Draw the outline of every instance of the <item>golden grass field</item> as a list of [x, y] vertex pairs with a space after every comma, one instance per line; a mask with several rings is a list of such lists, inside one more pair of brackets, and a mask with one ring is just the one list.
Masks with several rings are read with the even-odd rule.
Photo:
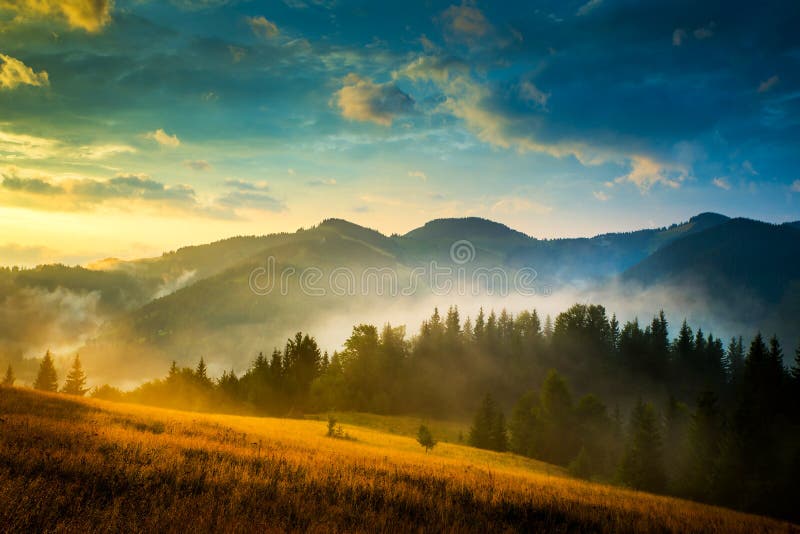
[[[326, 438], [326, 421], [278, 419], [190, 413], [12, 389], [0, 389], [0, 532], [178, 532], [255, 532], [288, 531], [321, 532], [504, 532], [508, 531], [589, 532], [800, 532], [794, 525], [729, 510], [572, 479], [559, 468], [513, 455], [483, 451], [451, 443], [441, 443], [428, 455], [408, 434], [419, 420], [341, 414], [345, 429], [354, 440]], [[346, 421], [361, 421], [379, 429], [354, 426]], [[442, 426], [442, 432], [458, 432], [459, 425]]]

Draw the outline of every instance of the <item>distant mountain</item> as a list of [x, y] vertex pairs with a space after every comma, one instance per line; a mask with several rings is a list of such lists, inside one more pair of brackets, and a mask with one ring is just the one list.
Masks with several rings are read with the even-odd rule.
[[[0, 275], [0, 314], [31, 318], [45, 308], [50, 326], [34, 330], [10, 326], [4, 333], [17, 352], [26, 346], [45, 347], [75, 346], [76, 340], [93, 337], [81, 350], [91, 371], [104, 376], [141, 374], [148, 377], [162, 373], [166, 360], [193, 361], [203, 354], [210, 361], [242, 366], [259, 350], [268, 350], [299, 329], [315, 332], [332, 328], [343, 338], [355, 317], [379, 323], [393, 317], [404, 316], [438, 294], [442, 305], [453, 303], [458, 296], [434, 292], [425, 276], [412, 281], [414, 271], [435, 265], [469, 270], [487, 268], [504, 272], [510, 281], [521, 267], [538, 271], [536, 282], [554, 288], [603, 288], [611, 280], [636, 289], [669, 286], [672, 291], [700, 295], [715, 314], [780, 328], [788, 318], [800, 316], [800, 233], [795, 222], [778, 226], [711, 213], [704, 213], [668, 227], [599, 235], [591, 238], [536, 239], [498, 223], [478, 218], [436, 219], [406, 234], [387, 236], [341, 219], [329, 219], [312, 228], [267, 236], [241, 236], [204, 245], [186, 247], [152, 258], [129, 261], [105, 260], [88, 269], [54, 266]], [[266, 294], [252, 284], [265, 284], [264, 270], [271, 265], [274, 286]], [[394, 298], [400, 289], [414, 287], [412, 294]], [[460, 246], [465, 256], [452, 257], [454, 246]], [[58, 318], [78, 316], [82, 320], [62, 322]], [[337, 288], [330, 286], [335, 272]], [[64, 342], [44, 345], [50, 339]]]
[[540, 275], [557, 283], [562, 282], [573, 283], [577, 280], [598, 281], [620, 273], [634, 265], [658, 249], [678, 239], [716, 226], [730, 220], [726, 216], [713, 213], [704, 213], [691, 218], [688, 222], [676, 224], [665, 228], [641, 230], [632, 232], [603, 234], [592, 238], [559, 239], [542, 241], [535, 240], [527, 246], [517, 248], [509, 254], [508, 263], [515, 266], [528, 266], [536, 268]]
[[[773, 225], [740, 217], [684, 237], [663, 247], [624, 273], [621, 279], [648, 287], [658, 284], [691, 291], [694, 288], [704, 292], [708, 305], [722, 316], [728, 315], [744, 322], [751, 322], [753, 328], [763, 325], [786, 331], [783, 325], [794, 320], [795, 328], [798, 315], [781, 317], [781, 310], [797, 308], [800, 300], [800, 232], [788, 225]], [[799, 330], [792, 335], [800, 335]]]
[[793, 221], [795, 222], [790, 222], [784, 223], [784, 226], [787, 226], [800, 230], [800, 221]]

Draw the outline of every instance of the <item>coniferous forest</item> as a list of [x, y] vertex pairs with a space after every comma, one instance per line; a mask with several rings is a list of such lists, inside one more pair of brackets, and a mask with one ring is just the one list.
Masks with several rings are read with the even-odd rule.
[[470, 421], [460, 439], [473, 447], [512, 452], [566, 467], [575, 476], [796, 520], [798, 516], [792, 486], [800, 473], [800, 348], [786, 355], [777, 337], [766, 338], [760, 333], [749, 339], [735, 337], [726, 342], [683, 322], [672, 337], [663, 311], [643, 326], [636, 320], [622, 324], [602, 306], [577, 304], [554, 318], [542, 317], [534, 310], [513, 315], [504, 310], [462, 319], [454, 306], [443, 315], [436, 309], [414, 336], [407, 336], [405, 327], [356, 325], [341, 351], [323, 354], [312, 335], [299, 333], [269, 355], [260, 352], [243, 374], [228, 371], [210, 378], [204, 358], [192, 369], [172, 365], [165, 378], [149, 382], [128, 393], [106, 386], [94, 389], [93, 396], [193, 410], [208, 410], [298, 417], [308, 413], [348, 410], [384, 414], [413, 414]]

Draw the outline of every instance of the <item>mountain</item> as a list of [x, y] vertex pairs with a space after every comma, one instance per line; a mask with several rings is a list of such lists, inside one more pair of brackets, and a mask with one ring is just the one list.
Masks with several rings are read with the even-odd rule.
[[541, 276], [553, 282], [598, 281], [615, 275], [631, 267], [660, 248], [678, 239], [714, 227], [727, 221], [729, 217], [713, 213], [704, 213], [691, 218], [689, 221], [662, 228], [641, 230], [632, 232], [603, 234], [590, 238], [556, 239], [552, 240], [534, 240], [529, 245], [515, 249], [508, 255], [508, 264], [515, 266], [524, 266], [536, 268]]
[[747, 219], [737, 218], [684, 237], [664, 246], [623, 274], [622, 281], [639, 283], [643, 288], [658, 285], [697, 289], [709, 300], [708, 304], [721, 315], [729, 315], [751, 323], [751, 328], [763, 325], [775, 328], [795, 315], [784, 316], [779, 310], [797, 308], [800, 298], [800, 231], [788, 225], [775, 225]]
[[[508, 285], [522, 269], [536, 271], [535, 285], [552, 288], [564, 295], [578, 295], [575, 289], [609, 295], [611, 302], [626, 298], [607, 290], [616, 280], [640, 293], [648, 288], [669, 287], [671, 292], [702, 303], [714, 316], [738, 319], [784, 332], [787, 319], [800, 315], [799, 231], [793, 224], [773, 225], [704, 212], [686, 221], [661, 228], [598, 235], [590, 238], [536, 239], [498, 223], [476, 217], [434, 220], [403, 235], [388, 236], [341, 219], [328, 219], [313, 228], [264, 236], [244, 236], [178, 249], [157, 257], [129, 261], [105, 260], [90, 268], [51, 266], [0, 275], [0, 313], [7, 317], [48, 318], [38, 329], [24, 328], [9, 319], [4, 343], [19, 352], [22, 348], [72, 350], [88, 339], [81, 351], [88, 369], [99, 376], [161, 375], [166, 361], [191, 362], [204, 355], [213, 365], [233, 365], [240, 370], [258, 351], [269, 350], [300, 329], [323, 337], [327, 346], [336, 347], [355, 322], [403, 321], [413, 329], [422, 311], [434, 305], [472, 302], [503, 307], [506, 300], [490, 304], [486, 296], [496, 295], [493, 276], [504, 277]], [[435, 268], [464, 275], [471, 286], [460, 292], [455, 279], [442, 285], [431, 276]], [[542, 301], [515, 298], [511, 307], [544, 305]]]

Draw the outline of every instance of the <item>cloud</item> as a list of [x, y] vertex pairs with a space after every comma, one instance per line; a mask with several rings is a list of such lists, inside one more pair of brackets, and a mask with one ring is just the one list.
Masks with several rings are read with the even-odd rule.
[[714, 30], [716, 25], [713, 21], [705, 26], [695, 29], [693, 33], [694, 37], [698, 40], [702, 40], [710, 38], [714, 35]]
[[313, 179], [306, 182], [306, 185], [314, 187], [325, 186], [333, 186], [337, 185], [337, 181], [334, 179], [329, 179], [319, 178], [317, 179]]
[[[428, 81], [435, 83], [443, 93], [445, 98], [435, 111], [450, 114], [462, 120], [470, 131], [481, 141], [502, 148], [514, 148], [520, 152], [532, 151], [546, 153], [558, 158], [571, 155], [583, 162], [595, 161], [597, 156], [583, 143], [567, 141], [561, 142], [541, 142], [530, 135], [520, 132], [527, 124], [526, 117], [504, 112], [489, 104], [494, 95], [488, 87], [474, 80], [469, 70], [461, 62], [433, 56], [422, 56], [392, 74], [394, 78], [405, 77], [417, 82]], [[549, 97], [533, 86], [525, 88], [524, 81], [520, 88], [531, 98], [538, 98], [539, 102], [546, 101]]]
[[246, 49], [239, 47], [234, 46], [229, 44], [228, 49], [234, 63], [238, 63], [246, 57], [247, 53]]
[[712, 184], [721, 189], [726, 190], [731, 190], [731, 185], [726, 177], [717, 177], [712, 180]]
[[225, 179], [224, 185], [228, 188], [244, 191], [269, 191], [269, 186], [267, 182], [250, 182], [239, 179]]
[[757, 170], [755, 169], [753, 165], [749, 160], [745, 160], [742, 164], [742, 169], [748, 173], [749, 174], [754, 176], [759, 174]]
[[[135, 200], [156, 202], [162, 205], [187, 210], [199, 209], [195, 191], [188, 185], [167, 185], [140, 174], [121, 174], [106, 180], [70, 176], [58, 180], [36, 174], [25, 173], [13, 167], [3, 172], [2, 189], [14, 193], [19, 193], [27, 196], [17, 199], [20, 205], [51, 211], [68, 211], [80, 209], [92, 208], [107, 201], [123, 201], [127, 203]], [[12, 204], [15, 199], [3, 199]]]
[[30, 159], [28, 160], [57, 159], [61, 162], [87, 160], [99, 160], [123, 154], [128, 154], [138, 152], [134, 147], [123, 144], [68, 145], [56, 139], [46, 138], [24, 134], [19, 134], [0, 130], [0, 155], [8, 160]]
[[550, 93], [545, 93], [542, 91], [531, 82], [527, 81], [523, 81], [519, 87], [519, 93], [521, 98], [525, 101], [533, 103], [545, 110], [547, 109], [547, 104], [550, 97]]
[[147, 138], [155, 141], [162, 146], [173, 148], [179, 147], [181, 143], [177, 136], [168, 134], [162, 129], [160, 128], [154, 131], [146, 133], [145, 136]]
[[469, 72], [469, 66], [459, 59], [434, 55], [424, 55], [419, 57], [401, 69], [393, 73], [393, 78], [405, 77], [413, 81], [425, 81], [429, 80], [441, 85], [446, 83], [458, 76], [466, 76]]
[[427, 181], [428, 177], [427, 176], [423, 171], [417, 170], [415, 171], [409, 171], [408, 174], [409, 177], [415, 177], [420, 179], [424, 181]]
[[413, 99], [401, 90], [392, 82], [379, 84], [351, 73], [345, 78], [343, 87], [335, 93], [334, 99], [341, 111], [342, 116], [346, 119], [365, 122], [372, 122], [384, 126], [391, 126], [395, 117], [409, 112], [413, 109], [414, 103]]
[[616, 183], [630, 182], [637, 186], [642, 192], [646, 192], [654, 185], [658, 183], [673, 188], [678, 188], [687, 175], [687, 171], [675, 165], [664, 164], [646, 156], [634, 155], [630, 157], [630, 172], [615, 179]]
[[444, 24], [446, 36], [451, 39], [472, 44], [493, 31], [493, 28], [482, 12], [471, 3], [466, 1], [459, 6], [453, 5], [449, 7], [442, 13], [441, 18]]
[[790, 191], [800, 193], [800, 179], [796, 180], [794, 180], [794, 181], [790, 187]]
[[544, 204], [524, 198], [516, 197], [503, 198], [497, 201], [492, 205], [491, 210], [493, 213], [504, 214], [510, 214], [527, 213], [541, 215], [545, 215], [552, 212], [553, 208]]
[[49, 86], [49, 77], [47, 71], [41, 71], [37, 73], [30, 67], [25, 65], [22, 61], [0, 53], [0, 61], [3, 61], [0, 65], [0, 89], [6, 89], [11, 90], [21, 85], [28, 85], [38, 87]]
[[221, 206], [235, 209], [240, 208], [276, 212], [284, 211], [286, 208], [283, 202], [268, 194], [269, 188], [268, 184], [264, 182], [255, 183], [237, 179], [229, 179], [225, 181], [225, 186], [233, 190], [216, 199], [216, 202]]
[[212, 167], [210, 163], [204, 160], [187, 160], [183, 162], [186, 167], [195, 171], [209, 171]]
[[69, 27], [83, 30], [90, 33], [96, 33], [111, 21], [111, 12], [113, 5], [113, 0], [0, 0], [0, 9], [10, 10], [16, 13], [18, 19], [24, 20], [28, 19], [51, 18], [66, 22]]
[[593, 196], [598, 200], [602, 202], [606, 202], [606, 201], [610, 200], [611, 196], [606, 193], [602, 191], [595, 191], [594, 193], [593, 191]]
[[17, 175], [13, 171], [3, 175], [2, 188], [17, 192], [29, 193], [37, 195], [52, 195], [65, 193], [65, 191], [61, 186], [55, 185], [46, 180], [39, 178], [24, 178]]
[[683, 29], [679, 28], [675, 29], [672, 35], [672, 42], [673, 46], [681, 46], [686, 38], [688, 37], [687, 32]]
[[43, 159], [55, 156], [59, 153], [60, 142], [54, 139], [45, 138], [23, 134], [18, 134], [0, 130], [0, 154], [9, 159], [25, 158], [30, 159]]
[[279, 30], [276, 25], [276, 24], [268, 20], [263, 16], [258, 16], [256, 17], [248, 17], [247, 22], [254, 34], [259, 37], [266, 39], [274, 38], [279, 35]]
[[71, 188], [71, 193], [81, 198], [102, 200], [123, 199], [164, 200], [192, 206], [196, 200], [195, 190], [186, 185], [169, 185], [153, 180], [149, 176], [138, 174], [123, 174], [106, 181], [84, 180], [75, 182]]
[[577, 14], [579, 16], [584, 16], [588, 14], [597, 7], [602, 4], [603, 0], [590, 0], [584, 4], [578, 9]]
[[760, 83], [758, 89], [758, 93], [764, 93], [769, 91], [775, 87], [780, 81], [779, 76], [775, 75]]
[[105, 145], [89, 145], [80, 147], [78, 153], [80, 157], [92, 160], [102, 159], [113, 156], [130, 153], [135, 153], [138, 151], [133, 147], [126, 145], [107, 144]]

